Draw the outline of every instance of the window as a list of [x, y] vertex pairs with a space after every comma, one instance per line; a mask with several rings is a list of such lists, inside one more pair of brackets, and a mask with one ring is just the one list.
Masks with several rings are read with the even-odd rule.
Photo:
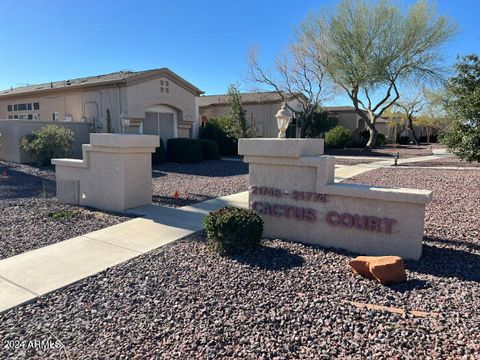
[[40, 110], [39, 102], [34, 102], [33, 105], [33, 109], [36, 110]]
[[32, 103], [28, 103], [27, 106], [27, 110], [31, 111], [32, 109]]
[[7, 108], [8, 108], [8, 112], [11, 112], [13, 110], [12, 105], [8, 105]]
[[32, 114], [28, 114], [28, 120], [33, 120], [33, 115]]
[[54, 121], [58, 121], [59, 119], [59, 113], [57, 112], [53, 112], [52, 116], [52, 120]]
[[19, 116], [18, 114], [18, 119], [21, 120], [28, 120], [28, 117], [30, 117], [26, 114], [20, 114]]
[[18, 115], [14, 115], [14, 119], [18, 119]]
[[8, 119], [10, 120], [13, 119], [13, 115], [8, 115]]
[[162, 87], [160, 87], [160, 92], [163, 93], [164, 92], [164, 88]]
[[23, 103], [24, 104], [18, 104], [18, 111], [26, 111], [27, 109], [27, 104]]
[[169, 93], [169, 89], [167, 86], [165, 89], [166, 94], [167, 93]]
[[18, 107], [15, 103], [14, 107], [14, 111], [18, 111]]

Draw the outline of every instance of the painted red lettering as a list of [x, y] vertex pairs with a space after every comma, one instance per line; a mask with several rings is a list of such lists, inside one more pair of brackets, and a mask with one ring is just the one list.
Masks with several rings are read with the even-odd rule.
[[334, 226], [339, 224], [340, 222], [340, 217], [338, 213], [334, 211], [331, 211], [327, 213], [326, 218], [327, 223]]
[[381, 219], [372, 216], [367, 218], [367, 226], [368, 230], [373, 231], [381, 232], [380, 223], [381, 225]]

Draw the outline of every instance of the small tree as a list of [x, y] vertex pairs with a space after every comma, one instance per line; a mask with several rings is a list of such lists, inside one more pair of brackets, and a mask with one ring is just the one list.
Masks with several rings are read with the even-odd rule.
[[329, 115], [327, 111], [323, 109], [319, 109], [312, 113], [309, 118], [306, 119], [304, 134], [306, 138], [318, 138], [323, 137], [325, 133], [334, 128], [338, 125], [338, 119]]
[[406, 127], [411, 133], [414, 141], [416, 145], [419, 145], [419, 141], [415, 132], [414, 128], [413, 123], [416, 118], [418, 113], [422, 110], [425, 104], [420, 92], [414, 97], [410, 98], [406, 98], [402, 100], [397, 101], [394, 106], [400, 110], [404, 115], [406, 120], [405, 123]]
[[377, 135], [376, 123], [386, 109], [393, 105], [400, 97], [399, 86], [402, 82], [423, 82], [439, 79], [442, 73], [440, 65], [440, 50], [442, 45], [454, 35], [456, 29], [447, 18], [438, 16], [435, 9], [422, 0], [411, 6], [406, 14], [390, 0], [376, 1], [372, 7], [372, 1], [362, 0], [343, 0], [339, 4], [335, 12], [329, 15], [326, 10], [317, 16], [311, 16], [301, 25], [299, 42], [315, 57], [322, 63], [327, 74], [333, 82], [347, 93], [360, 117], [366, 122], [370, 135], [366, 148], [368, 151], [374, 146]]
[[22, 139], [20, 146], [22, 150], [35, 156], [37, 164], [41, 165], [45, 165], [49, 164], [52, 158], [60, 158], [65, 157], [71, 154], [73, 150], [74, 134], [70, 129], [55, 125], [50, 125], [33, 132]]
[[228, 86], [227, 97], [227, 104], [228, 108], [226, 118], [229, 120], [231, 129], [230, 130], [230, 135], [234, 136], [236, 139], [249, 137], [253, 131], [248, 127], [246, 117], [246, 112], [243, 107], [240, 93], [238, 84], [232, 84]]
[[[316, 55], [307, 51], [303, 44], [299, 43], [290, 45], [285, 55], [277, 57], [273, 71], [265, 70], [260, 64], [257, 51], [252, 48], [249, 54], [249, 80], [253, 83], [262, 86], [266, 86], [271, 90], [275, 91], [282, 99], [289, 109], [295, 116], [299, 130], [299, 135], [301, 138], [306, 137], [306, 129], [311, 121], [313, 115], [324, 101], [328, 100], [333, 95], [333, 89], [329, 87], [325, 77], [325, 71], [323, 65]], [[294, 101], [300, 105], [300, 109], [291, 107], [289, 101]]]
[[475, 161], [480, 162], [480, 59], [478, 55], [472, 54], [457, 60], [455, 67], [456, 75], [449, 79], [447, 86], [447, 93], [451, 96], [450, 100], [446, 105], [447, 113], [451, 123], [443, 134], [441, 139], [451, 151], [461, 158], [470, 162]]

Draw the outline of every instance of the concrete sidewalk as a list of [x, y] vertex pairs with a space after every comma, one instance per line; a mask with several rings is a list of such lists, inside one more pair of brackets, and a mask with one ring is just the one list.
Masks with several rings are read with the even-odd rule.
[[[17, 255], [0, 261], [0, 312], [4, 311], [90, 276], [169, 243], [187, 236], [203, 229], [203, 219], [210, 212], [227, 205], [248, 208], [248, 192], [239, 193], [179, 208], [171, 208], [152, 205], [129, 210], [130, 213], [141, 217], [81, 236]], [[335, 170], [335, 181], [338, 182], [374, 169], [392, 166], [392, 159], [371, 163], [342, 167]], [[443, 157], [432, 155], [410, 159], [400, 159], [398, 163], [432, 160]]]
[[0, 261], [0, 312], [4, 311], [90, 276], [157, 248], [184, 237], [203, 229], [203, 219], [208, 213], [223, 206], [230, 205], [240, 207], [247, 207], [247, 192], [243, 192], [180, 208], [169, 208], [153, 205], [131, 210], [132, 214], [144, 216], [143, 218], [137, 218], [100, 230], [1, 260]]

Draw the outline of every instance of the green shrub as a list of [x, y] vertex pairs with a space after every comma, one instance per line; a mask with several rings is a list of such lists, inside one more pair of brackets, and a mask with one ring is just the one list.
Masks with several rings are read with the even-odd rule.
[[45, 165], [49, 164], [52, 158], [60, 158], [68, 156], [73, 152], [74, 134], [71, 130], [55, 125], [49, 125], [45, 127], [33, 132], [22, 139], [20, 146], [22, 150], [34, 156], [36, 161], [40, 165]]
[[386, 144], [386, 136], [384, 134], [378, 133], [377, 136], [375, 144], [375, 146], [382, 146]]
[[60, 210], [51, 213], [50, 212], [48, 216], [56, 220], [68, 220], [73, 218], [78, 214], [74, 211], [70, 210]]
[[200, 143], [202, 148], [203, 156], [204, 159], [212, 159], [216, 160], [220, 159], [220, 152], [218, 144], [214, 141], [209, 139], [200, 139]]
[[162, 139], [160, 139], [160, 143], [159, 147], [157, 147], [155, 151], [152, 155], [152, 164], [156, 165], [162, 163], [166, 160], [166, 154], [165, 147], [164, 143]]
[[304, 128], [306, 138], [318, 138], [322, 137], [325, 133], [334, 128], [338, 125], [338, 119], [334, 117], [329, 116], [328, 112], [323, 110], [319, 110], [312, 113], [309, 118], [304, 120], [305, 122], [305, 130]]
[[199, 140], [195, 139], [185, 138], [173, 138], [167, 140], [167, 153], [169, 161], [181, 163], [200, 163], [203, 159], [202, 152], [202, 148]]
[[234, 137], [229, 135], [231, 125], [229, 120], [225, 118], [210, 118], [204, 126], [200, 128], [199, 137], [203, 139], [209, 139], [214, 141], [218, 144], [220, 151], [221, 155], [226, 156], [232, 156], [237, 154], [237, 141]]
[[325, 135], [325, 144], [330, 147], [340, 149], [344, 148], [346, 144], [352, 140], [352, 132], [348, 129], [342, 126], [338, 126], [328, 131]]
[[260, 244], [263, 231], [263, 220], [253, 210], [236, 208], [227, 206], [211, 213], [204, 219], [204, 224], [208, 240], [213, 249], [221, 254], [226, 255], [241, 254], [255, 250]]
[[411, 139], [407, 136], [400, 136], [397, 141], [399, 143], [397, 144], [405, 145], [409, 144], [410, 140]]

